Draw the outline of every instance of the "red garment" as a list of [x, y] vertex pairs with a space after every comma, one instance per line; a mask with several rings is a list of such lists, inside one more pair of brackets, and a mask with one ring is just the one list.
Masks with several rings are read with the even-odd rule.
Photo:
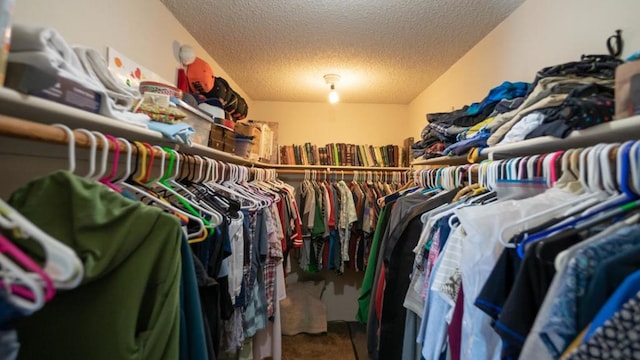
[[464, 296], [463, 291], [462, 284], [460, 284], [460, 289], [457, 297], [451, 322], [449, 326], [447, 331], [449, 340], [449, 345], [451, 353], [451, 360], [460, 360], [461, 346], [461, 340], [462, 322], [463, 314]]
[[331, 230], [335, 230], [335, 222], [334, 205], [334, 201], [332, 189], [330, 187], [328, 183], [324, 184], [327, 189], [329, 197], [329, 202], [330, 204], [328, 225], [330, 229]]
[[184, 69], [180, 69], [178, 70], [177, 79], [177, 85], [176, 87], [181, 90], [185, 93], [190, 93], [189, 88], [188, 81], [185, 70]]
[[386, 268], [383, 262], [381, 265], [379, 277], [377, 283], [376, 295], [375, 300], [375, 307], [376, 315], [379, 322], [381, 318], [382, 307], [384, 295], [385, 281], [385, 276]]
[[281, 242], [282, 246], [282, 251], [284, 254], [287, 250], [287, 248], [286, 229], [288, 229], [285, 222], [285, 207], [283, 201], [284, 201], [282, 197], [281, 196], [280, 202], [279, 200], [276, 204], [282, 228], [285, 235], [282, 240]]
[[323, 264], [322, 268], [324, 269], [328, 269], [329, 267], [330, 262], [329, 255], [329, 239], [328, 237], [324, 239], [324, 243], [322, 259], [323, 259]]
[[301, 218], [299, 212], [298, 206], [295, 199], [295, 196], [285, 188], [286, 189], [282, 189], [287, 192], [289, 198], [291, 203], [291, 207], [293, 212], [295, 232], [291, 237], [295, 248], [301, 248], [303, 244], [303, 237], [301, 227]]

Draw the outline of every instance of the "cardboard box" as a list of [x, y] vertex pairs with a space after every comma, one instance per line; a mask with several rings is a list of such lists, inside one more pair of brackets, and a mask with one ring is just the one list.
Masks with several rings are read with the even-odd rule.
[[209, 139], [209, 146], [211, 148], [229, 153], [235, 153], [235, 142], [236, 136], [235, 132], [223, 126], [215, 124], [212, 124]]

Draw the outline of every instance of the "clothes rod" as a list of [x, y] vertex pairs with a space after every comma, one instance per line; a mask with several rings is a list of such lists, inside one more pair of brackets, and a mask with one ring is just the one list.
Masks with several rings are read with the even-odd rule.
[[339, 169], [333, 168], [321, 170], [317, 169], [285, 169], [274, 167], [278, 174], [303, 175], [308, 174], [312, 174], [313, 170], [317, 174], [326, 174], [333, 175], [350, 174], [348, 175], [359, 173], [365, 175], [368, 173], [389, 173], [393, 172], [398, 173], [402, 173], [409, 172], [409, 169], [401, 169], [393, 168], [389, 169], [381, 168], [376, 168], [376, 170], [366, 170], [344, 169]]
[[[69, 141], [69, 137], [66, 131], [58, 127], [15, 118], [7, 116], [0, 115], [0, 135], [57, 144], [67, 145]], [[89, 148], [92, 146], [88, 134], [72, 129], [76, 147]], [[98, 148], [102, 149], [103, 145], [100, 138], [96, 138]], [[109, 148], [111, 152], [115, 150], [115, 145], [109, 141]], [[127, 151], [123, 143], [121, 143], [120, 152], [123, 153]], [[132, 146], [132, 153], [137, 155], [137, 148]]]

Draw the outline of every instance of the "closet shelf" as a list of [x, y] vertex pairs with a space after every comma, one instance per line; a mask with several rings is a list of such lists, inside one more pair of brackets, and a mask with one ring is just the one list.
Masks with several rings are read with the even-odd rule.
[[[33, 129], [29, 122], [47, 124], [62, 123], [73, 129], [83, 128], [125, 138], [131, 141], [141, 141], [159, 145], [171, 147], [184, 153], [205, 156], [218, 160], [243, 165], [254, 166], [264, 168], [273, 166], [269, 164], [257, 162], [197, 144], [190, 146], [179, 144], [165, 138], [158, 132], [78, 109], [34, 96], [26, 95], [5, 87], [0, 87], [0, 113], [9, 117], [0, 117], [0, 121], [4, 122], [9, 119], [13, 121], [22, 121], [26, 128]], [[64, 137], [54, 140], [50, 138], [43, 138], [42, 134], [37, 132], [33, 134], [27, 133], [20, 137], [60, 143], [66, 142]], [[8, 134], [4, 135], [21, 136], [15, 133]], [[56, 134], [62, 134], [56, 130]]]
[[468, 163], [467, 156], [465, 155], [463, 156], [444, 156], [428, 159], [424, 159], [412, 161], [411, 164], [413, 166], [436, 165], [463, 165]]
[[[640, 139], [640, 115], [638, 115], [597, 125], [587, 129], [574, 131], [566, 138], [559, 138], [548, 136], [535, 138], [514, 143], [485, 148], [480, 153], [480, 160], [487, 159], [504, 159], [544, 153], [548, 153], [575, 148], [591, 146], [600, 143], [614, 143]], [[416, 160], [411, 163], [412, 166], [437, 165], [461, 165], [469, 163], [466, 156], [444, 156], [425, 160]]]
[[640, 116], [634, 116], [617, 120], [597, 125], [587, 129], [574, 131], [565, 139], [548, 136], [531, 139], [509, 144], [486, 148], [481, 151], [481, 155], [486, 156], [491, 159], [502, 159], [536, 154], [547, 153], [574, 148], [590, 146], [600, 143], [614, 143], [640, 139]]
[[[163, 137], [160, 133], [103, 116], [78, 109], [48, 100], [20, 93], [12, 89], [0, 87], [0, 125], [5, 124], [10, 120], [13, 122], [10, 130], [0, 129], [2, 134], [44, 141], [60, 143], [66, 143], [66, 137], [62, 136], [62, 130], [53, 128], [52, 133], [41, 127], [34, 127], [33, 123], [47, 124], [62, 123], [73, 129], [83, 128], [125, 138], [131, 141], [141, 141], [171, 147], [184, 153], [205, 156], [213, 159], [241, 165], [251, 166], [261, 168], [270, 168], [296, 170], [319, 170], [342, 171], [346, 170], [369, 171], [406, 171], [410, 168], [331, 166], [282, 165], [259, 162], [197, 144], [190, 146], [173, 142]], [[19, 129], [20, 125], [29, 130], [21, 133]]]

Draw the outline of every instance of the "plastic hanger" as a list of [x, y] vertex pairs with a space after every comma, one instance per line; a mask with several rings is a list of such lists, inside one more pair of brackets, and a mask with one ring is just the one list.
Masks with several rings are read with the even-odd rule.
[[[126, 170], [124, 175], [116, 184], [137, 194], [148, 200], [152, 203], [171, 212], [180, 214], [186, 217], [198, 225], [197, 231], [194, 233], [187, 233], [183, 227], [188, 240], [191, 241], [194, 239], [206, 238], [207, 234], [205, 225], [201, 218], [192, 215], [151, 194], [147, 190], [143, 188], [132, 185], [129, 181], [133, 181], [133, 177], [136, 173], [131, 169], [132, 147], [130, 143], [124, 139], [120, 138], [120, 140], [124, 140], [125, 145], [127, 149]], [[141, 157], [146, 158], [146, 148], [139, 143], [136, 143], [137, 148]]]
[[108, 141], [112, 142], [114, 145], [114, 150], [113, 161], [110, 173], [98, 180], [99, 181], [116, 192], [121, 193], [122, 189], [112, 183], [112, 179], [117, 175], [119, 161], [120, 151], [120, 144], [118, 140], [114, 137], [110, 135], [105, 135]]
[[102, 147], [102, 152], [100, 160], [100, 171], [92, 177], [97, 181], [105, 176], [107, 172], [108, 162], [109, 150], [109, 142], [104, 134], [96, 131], [91, 131], [95, 136], [99, 137]]
[[16, 230], [15, 235], [26, 238], [30, 238], [38, 242], [43, 248], [45, 256], [45, 262], [43, 269], [50, 277], [54, 282], [56, 288], [65, 289], [71, 289], [77, 287], [83, 279], [84, 269], [81, 261], [73, 250], [40, 229], [1, 199], [0, 200], [0, 227], [11, 230]]
[[[216, 176], [215, 180], [207, 183], [207, 184], [215, 189], [225, 192], [238, 198], [246, 202], [242, 206], [243, 209], [254, 210], [258, 210], [260, 207], [260, 203], [250, 195], [248, 195], [233, 185], [235, 180], [235, 174], [233, 174], [231, 168], [229, 168], [229, 181], [224, 181], [225, 169], [226, 165], [213, 160], [216, 165], [220, 165], [220, 167], [216, 166], [214, 168], [214, 172]], [[220, 172], [217, 172], [219, 168]], [[310, 180], [304, 180], [308, 182]]]
[[[41, 284], [34, 279], [31, 274], [25, 271], [4, 254], [0, 252], [0, 265], [3, 270], [0, 274], [3, 280], [5, 289], [5, 299], [20, 310], [27, 315], [32, 313], [42, 308], [45, 302], [43, 289]], [[19, 282], [20, 286], [14, 284]]]
[[[164, 177], [151, 181], [153, 186], [159, 189], [165, 190], [172, 195], [190, 212], [195, 216], [201, 217], [205, 225], [214, 227], [220, 224], [223, 220], [221, 214], [217, 213], [217, 212], [206, 209], [196, 202], [192, 201], [176, 191], [173, 187], [174, 186], [184, 189], [185, 188], [174, 180], [180, 171], [180, 155], [174, 150], [172, 150], [175, 156], [175, 164], [176, 172], [168, 177]], [[202, 216], [202, 214], [206, 215], [210, 220]]]
[[95, 135], [89, 131], [85, 129], [75, 129], [79, 132], [85, 134], [88, 138], [90, 144], [89, 165], [89, 172], [83, 177], [90, 179], [92, 179], [94, 175], [96, 166], [95, 162], [96, 160], [96, 149], [97, 147]]
[[[598, 223], [599, 219], [604, 218], [608, 219], [614, 216], [616, 216], [629, 210], [637, 208], [640, 204], [637, 200], [633, 201], [628, 194], [622, 194], [602, 203], [597, 206], [586, 211], [580, 216], [570, 221], [553, 226], [546, 230], [535, 234], [524, 240], [518, 245], [517, 250], [520, 257], [524, 257], [524, 249], [527, 243], [531, 243], [563, 229], [571, 227], [575, 227], [580, 224], [593, 224]], [[621, 159], [621, 174], [628, 174], [628, 159]], [[606, 146], [597, 146], [588, 154], [592, 157], [591, 153], [597, 154], [599, 151], [610, 148]], [[594, 168], [599, 168], [599, 164], [591, 163], [590, 171], [594, 171]], [[617, 156], [625, 156], [624, 151], [620, 151]], [[623, 149], [627, 149], [631, 146], [627, 142]], [[596, 186], [595, 184], [588, 184], [592, 188]], [[590, 178], [595, 180], [595, 176], [591, 175]], [[585, 225], [580, 225], [583, 229]], [[581, 160], [584, 158], [581, 154]]]
[[631, 180], [631, 186], [632, 190], [636, 195], [640, 196], [640, 167], [638, 162], [640, 161], [640, 141], [635, 141], [632, 146], [630, 150], [630, 158], [629, 163], [630, 161], [631, 174], [630, 172]]
[[205, 175], [205, 179], [200, 184], [207, 193], [208, 195], [213, 197], [216, 201], [222, 203], [220, 207], [223, 207], [229, 216], [233, 217], [237, 217], [237, 211], [240, 210], [241, 206], [240, 202], [237, 201], [226, 196], [220, 192], [218, 192], [211, 186], [211, 182], [216, 180], [215, 178], [216, 174], [216, 170], [217, 164], [212, 160], [207, 158], [203, 158], [203, 161], [207, 163], [207, 170]]
[[38, 290], [41, 290], [44, 285], [44, 300], [49, 301], [55, 296], [55, 290], [53, 282], [43, 269], [37, 264], [27, 255], [7, 238], [0, 233], [0, 254], [7, 255], [16, 263], [20, 265], [22, 269], [30, 271], [30, 273], [25, 272], [15, 273], [11, 274], [13, 279], [7, 281], [1, 280], [2, 287], [9, 287], [13, 293], [19, 295], [23, 298], [34, 301], [37, 296], [31, 286], [27, 283], [25, 288], [20, 282], [24, 279], [23, 275], [43, 284], [38, 286]]
[[76, 168], [75, 142], [75, 136], [73, 132], [70, 128], [65, 125], [61, 124], [52, 124], [52, 126], [57, 127], [63, 130], [68, 138], [68, 154], [69, 166], [68, 170], [70, 173], [74, 173]]

